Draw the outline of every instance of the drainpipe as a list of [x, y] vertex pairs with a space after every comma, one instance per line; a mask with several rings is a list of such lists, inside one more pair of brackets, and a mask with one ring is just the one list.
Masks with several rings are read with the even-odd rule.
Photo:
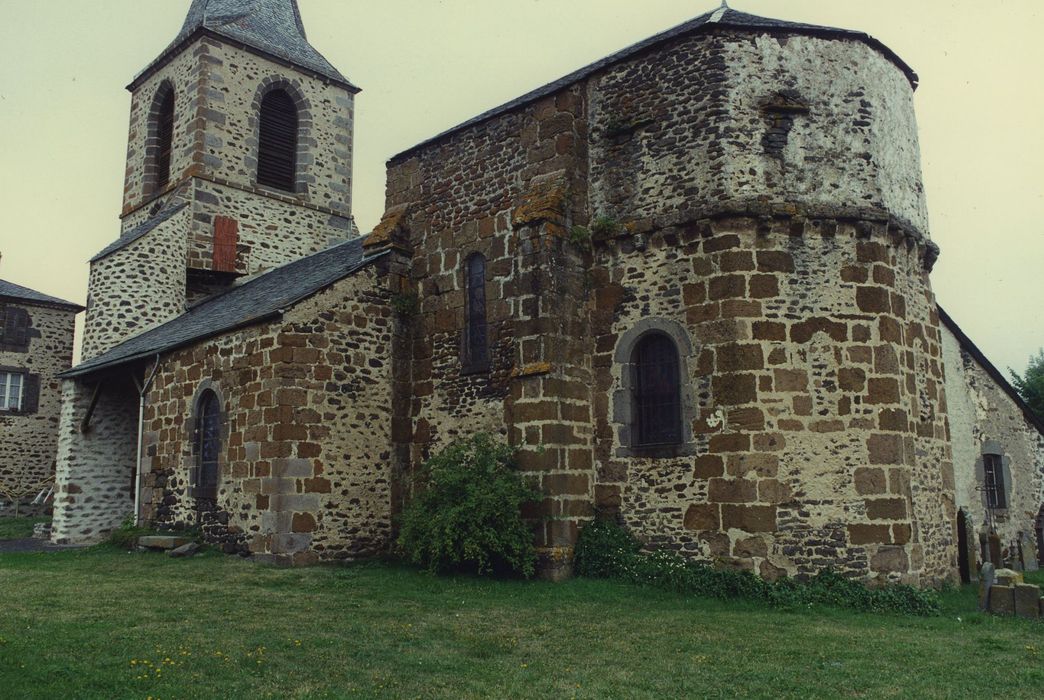
[[141, 509], [142, 465], [144, 413], [146, 397], [158, 371], [160, 357], [157, 353], [153, 368], [148, 378], [144, 384], [139, 381], [136, 375], [131, 374], [139, 394], [139, 409], [137, 439], [137, 448], [134, 497], [134, 514], [135, 526], [139, 526], [141, 520], [140, 507]]

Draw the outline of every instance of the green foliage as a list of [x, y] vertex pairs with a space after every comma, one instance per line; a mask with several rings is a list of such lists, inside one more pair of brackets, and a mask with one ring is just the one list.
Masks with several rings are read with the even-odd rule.
[[1040, 419], [1044, 420], [1044, 349], [1040, 349], [1038, 353], [1030, 358], [1026, 372], [1021, 376], [1013, 370], [1009, 370], [1012, 378], [1012, 383], [1024, 401]]
[[419, 308], [419, 300], [416, 294], [399, 294], [392, 297], [391, 301], [391, 305], [396, 314], [403, 318], [409, 318], [415, 315]]
[[747, 572], [713, 568], [668, 551], [641, 553], [639, 544], [624, 528], [610, 521], [598, 520], [585, 527], [576, 548], [575, 571], [582, 576], [616, 579], [676, 592], [717, 599], [745, 599], [765, 602], [776, 607], [793, 607], [820, 604], [863, 611], [900, 613], [924, 616], [938, 615], [940, 611], [940, 598], [935, 592], [902, 585], [891, 585], [874, 590], [827, 569], [805, 583], [785, 578], [773, 583]]
[[532, 532], [522, 519], [520, 509], [523, 503], [537, 499], [540, 494], [527, 485], [514, 467], [514, 450], [483, 433], [468, 439], [455, 442], [427, 461], [422, 468], [423, 486], [403, 512], [398, 543], [408, 560], [433, 572], [466, 571], [482, 575], [516, 573], [529, 577], [535, 572], [535, 551]]
[[600, 238], [605, 238], [610, 237], [618, 233], [621, 228], [621, 224], [613, 217], [606, 215], [600, 215], [591, 223], [591, 233]]
[[49, 521], [50, 517], [12, 517], [2, 516], [0, 519], [0, 540], [17, 539], [27, 539], [32, 537], [34, 526], [39, 523], [44, 523]]
[[576, 225], [570, 229], [568, 240], [579, 247], [590, 247], [591, 243], [591, 231], [586, 227]]
[[138, 537], [154, 534], [154, 531], [148, 528], [140, 527], [135, 524], [135, 519], [133, 515], [128, 515], [122, 522], [119, 528], [113, 531], [107, 539], [106, 544], [122, 549], [131, 550], [136, 546]]

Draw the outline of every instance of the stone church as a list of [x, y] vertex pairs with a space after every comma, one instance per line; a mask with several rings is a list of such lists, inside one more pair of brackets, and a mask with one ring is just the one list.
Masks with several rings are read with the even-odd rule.
[[[776, 577], [833, 568], [863, 579], [931, 583], [956, 577], [960, 550], [979, 557], [977, 533], [998, 524], [1000, 484], [1023, 495], [1006, 499], [1004, 556], [1015, 556], [1014, 532], [1030, 532], [1044, 495], [1040, 428], [957, 335], [941, 322], [928, 277], [939, 251], [929, 237], [913, 102], [918, 76], [896, 54], [866, 33], [759, 18], [722, 6], [441, 133], [388, 161], [386, 213], [374, 232], [360, 238], [351, 215], [354, 85], [308, 43], [296, 0], [194, 0], [180, 34], [133, 81], [121, 236], [92, 259], [83, 362], [64, 376], [54, 537], [59, 542], [96, 541], [131, 514], [155, 526], [197, 526], [225, 551], [293, 565], [365, 557], [387, 550], [416, 467], [436, 448], [483, 430], [518, 446], [520, 467], [545, 493], [529, 510], [546, 575], [567, 575], [577, 534], [597, 513], [618, 518], [650, 545]], [[992, 400], [1006, 406], [997, 436], [975, 411]], [[969, 398], [960, 422], [948, 416], [950, 390]], [[943, 371], [951, 356], [963, 373]]]

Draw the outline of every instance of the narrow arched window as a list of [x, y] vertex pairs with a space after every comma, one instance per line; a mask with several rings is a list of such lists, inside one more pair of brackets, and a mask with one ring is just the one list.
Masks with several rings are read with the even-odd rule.
[[298, 130], [298, 113], [296, 103], [285, 90], [276, 89], [266, 94], [261, 103], [258, 150], [258, 165], [257, 180], [259, 184], [287, 191], [295, 191]]
[[197, 498], [211, 501], [216, 500], [219, 480], [219, 459], [221, 444], [221, 419], [220, 404], [217, 394], [209, 389], [203, 392], [198, 401], [197, 408], [196, 441], [197, 471], [195, 494]]
[[155, 140], [151, 147], [153, 155], [154, 179], [154, 190], [162, 190], [170, 181], [175, 113], [175, 94], [172, 86], [165, 82], [158, 91], [155, 99], [152, 116], [151, 134]]
[[487, 369], [489, 364], [488, 332], [485, 285], [486, 277], [486, 266], [484, 257], [480, 254], [474, 254], [467, 259], [465, 267], [466, 285], [466, 320], [465, 324], [463, 362], [466, 371], [481, 371]]
[[651, 333], [640, 340], [634, 348], [632, 362], [634, 401], [633, 428], [636, 446], [653, 446], [676, 445], [681, 443], [681, 389], [679, 381], [679, 360], [677, 348], [669, 337], [661, 333]]

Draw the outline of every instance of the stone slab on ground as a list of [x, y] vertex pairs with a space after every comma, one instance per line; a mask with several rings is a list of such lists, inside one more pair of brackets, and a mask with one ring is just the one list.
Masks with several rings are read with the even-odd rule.
[[1014, 593], [1014, 586], [995, 585], [990, 588], [989, 605], [989, 609], [990, 613], [997, 615], [1009, 616], [1014, 615], [1015, 610]]
[[159, 535], [157, 536], [145, 536], [139, 537], [137, 542], [138, 546], [151, 549], [170, 550], [176, 549], [192, 542], [190, 538], [168, 535]]
[[167, 552], [168, 556], [175, 558], [185, 558], [193, 556], [200, 549], [200, 545], [195, 542], [190, 542]]
[[1015, 614], [1021, 617], [1032, 619], [1038, 619], [1040, 614], [1041, 588], [1035, 585], [1019, 584], [1014, 587], [1014, 596]]

